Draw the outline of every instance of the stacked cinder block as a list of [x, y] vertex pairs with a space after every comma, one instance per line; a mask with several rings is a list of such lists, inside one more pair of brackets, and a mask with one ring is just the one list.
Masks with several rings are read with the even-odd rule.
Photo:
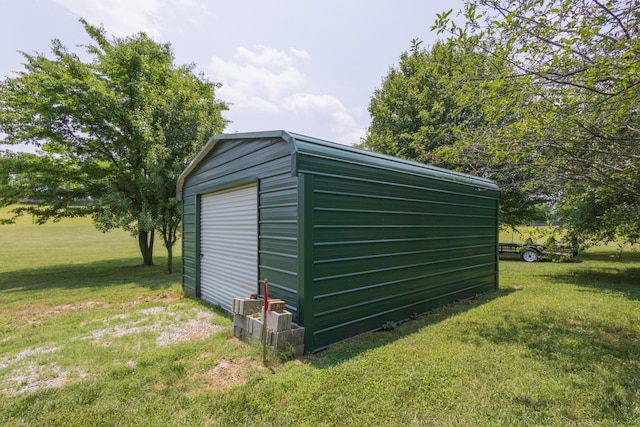
[[[292, 346], [296, 355], [302, 355], [304, 351], [304, 329], [292, 322], [292, 314], [285, 309], [285, 302], [281, 300], [270, 300], [266, 315], [267, 335], [267, 343], [273, 351], [278, 351], [288, 345]], [[260, 299], [244, 298], [235, 298], [232, 305], [234, 316], [234, 335], [241, 339], [253, 339], [262, 341], [263, 317], [263, 309], [264, 301]]]

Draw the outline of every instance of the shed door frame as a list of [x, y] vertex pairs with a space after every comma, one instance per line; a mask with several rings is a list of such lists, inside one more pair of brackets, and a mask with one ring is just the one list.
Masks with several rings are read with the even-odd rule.
[[200, 249], [199, 278], [201, 299], [220, 306], [227, 311], [232, 311], [232, 299], [236, 297], [246, 297], [251, 293], [258, 291], [258, 182], [200, 195]]

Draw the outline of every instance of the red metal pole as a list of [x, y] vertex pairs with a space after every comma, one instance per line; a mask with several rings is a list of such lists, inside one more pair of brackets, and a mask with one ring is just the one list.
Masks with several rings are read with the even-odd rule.
[[264, 308], [265, 314], [268, 309], [268, 280], [269, 279], [265, 278], [263, 284], [263, 288], [264, 304]]
[[263, 347], [263, 362], [264, 366], [267, 366], [267, 322], [268, 300], [268, 280], [269, 279], [265, 278], [263, 284], [263, 297], [264, 301], [263, 314], [263, 325], [262, 329]]

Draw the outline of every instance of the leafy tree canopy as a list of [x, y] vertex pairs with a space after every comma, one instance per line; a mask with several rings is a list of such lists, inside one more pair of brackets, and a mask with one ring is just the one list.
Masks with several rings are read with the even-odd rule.
[[[0, 204], [6, 206], [26, 198], [39, 201], [37, 205], [17, 207], [15, 214], [30, 213], [40, 222], [82, 215], [92, 215], [95, 225], [103, 232], [120, 227], [137, 236], [145, 265], [152, 265], [154, 235], [158, 231], [169, 254], [168, 268], [171, 272], [171, 249], [177, 239], [181, 217], [180, 207], [175, 198], [175, 187], [178, 176], [211, 136], [223, 130], [227, 121], [221, 116], [227, 105], [215, 98], [216, 84], [193, 72], [194, 65], [175, 66], [171, 45], [157, 43], [143, 33], [124, 38], [108, 39], [105, 31], [80, 20], [93, 43], [85, 47], [91, 61], [84, 61], [57, 40], [52, 41], [52, 59], [40, 54], [24, 54], [24, 70], [15, 77], [9, 77], [0, 82], [0, 130], [7, 135], [2, 143], [28, 143], [39, 147], [39, 155], [5, 152], [0, 157]], [[98, 201], [75, 207], [78, 200]]]
[[[584, 242], [606, 241], [618, 237], [634, 243], [640, 236], [640, 72], [640, 0], [467, 0], [460, 25], [450, 11], [439, 14], [433, 28], [450, 37], [428, 50], [403, 54], [400, 67], [391, 71], [371, 101], [372, 124], [364, 145], [376, 150], [391, 148], [392, 153], [457, 169], [495, 179], [503, 190], [503, 221], [514, 223], [531, 218], [537, 204], [552, 202], [564, 220], [572, 236]], [[418, 72], [406, 73], [407, 63], [422, 62]], [[451, 53], [444, 61], [441, 52], [444, 48]]]
[[558, 197], [558, 206], [572, 234], [581, 240], [605, 241], [618, 237], [635, 243], [640, 235], [640, 112], [638, 108], [640, 96], [640, 2], [636, 0], [520, 0], [514, 1], [492, 0], [479, 0], [466, 2], [464, 13], [467, 22], [460, 28], [445, 14], [440, 15], [435, 27], [451, 34], [450, 40], [462, 46], [471, 46], [513, 66], [513, 74], [525, 78], [536, 97], [519, 120], [501, 130], [505, 142], [504, 149], [517, 155], [527, 151], [535, 154], [545, 175]]

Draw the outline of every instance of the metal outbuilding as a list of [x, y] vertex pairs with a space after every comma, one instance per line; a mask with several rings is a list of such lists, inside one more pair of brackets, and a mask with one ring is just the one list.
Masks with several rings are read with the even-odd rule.
[[269, 296], [284, 300], [296, 323], [305, 327], [305, 351], [317, 351], [354, 335], [379, 329], [386, 323], [400, 321], [454, 301], [498, 288], [498, 219], [499, 189], [492, 181], [283, 131], [219, 135], [214, 136], [179, 177], [176, 196], [183, 206], [182, 254], [183, 266], [182, 288], [186, 294], [216, 304], [230, 312], [232, 298], [259, 292], [262, 278], [269, 278]]

